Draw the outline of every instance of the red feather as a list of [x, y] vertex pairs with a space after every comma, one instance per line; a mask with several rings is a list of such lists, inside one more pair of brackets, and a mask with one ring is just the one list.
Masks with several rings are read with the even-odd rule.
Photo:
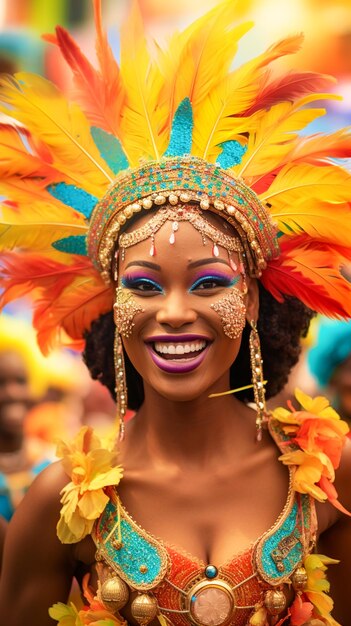
[[335, 83], [335, 79], [329, 76], [311, 72], [297, 72], [291, 71], [291, 72], [270, 82], [264, 80], [254, 102], [249, 109], [242, 113], [243, 116], [249, 116], [260, 110], [268, 109], [272, 106], [281, 102], [289, 101], [293, 102], [298, 99], [306, 95], [316, 92], [323, 92], [330, 88], [331, 83]]
[[106, 34], [102, 29], [101, 20], [101, 0], [94, 0], [94, 7], [97, 35], [96, 48], [99, 65], [99, 71], [94, 67], [83, 53], [78, 45], [68, 32], [59, 25], [56, 29], [56, 37], [52, 35], [45, 35], [45, 40], [58, 45], [64, 58], [73, 72], [75, 91], [74, 97], [84, 111], [91, 123], [113, 134], [118, 135], [120, 113], [124, 98], [124, 91], [120, 78], [119, 68], [108, 42]]
[[90, 260], [85, 257], [71, 256], [71, 264], [66, 264], [61, 260], [65, 255], [57, 252], [57, 260], [37, 254], [21, 252], [23, 253], [5, 253], [1, 255], [0, 288], [4, 289], [0, 299], [0, 307], [4, 307], [8, 302], [27, 296], [34, 301], [34, 309], [33, 324], [38, 333], [38, 340], [40, 347], [44, 354], [48, 353], [63, 331], [75, 342], [83, 337], [85, 330], [89, 329], [91, 322], [102, 314], [112, 309], [113, 303], [113, 289], [105, 285], [97, 271], [93, 268]]
[[308, 236], [302, 236], [282, 238], [280, 247], [281, 253], [279, 257], [269, 262], [267, 268], [262, 275], [262, 284], [278, 301], [282, 302], [285, 296], [295, 296], [313, 310], [330, 317], [339, 317], [343, 318], [351, 316], [351, 283], [344, 278], [340, 272], [340, 268], [346, 260], [351, 260], [351, 250], [331, 246], [318, 241], [310, 242]]
[[[81, 268], [80, 263], [73, 263], [68, 265], [41, 254], [23, 252], [5, 252], [0, 255], [1, 262], [0, 277], [0, 287], [4, 290], [0, 297], [0, 307], [3, 307], [10, 302], [26, 295], [30, 296], [33, 291], [40, 290], [44, 290], [51, 294], [51, 298], [55, 300], [66, 286]], [[62, 256], [58, 252], [57, 257]]]

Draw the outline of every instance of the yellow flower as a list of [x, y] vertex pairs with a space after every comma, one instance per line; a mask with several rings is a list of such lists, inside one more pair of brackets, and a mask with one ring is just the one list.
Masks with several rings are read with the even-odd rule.
[[73, 603], [69, 605], [60, 602], [52, 606], [49, 610], [49, 616], [58, 622], [57, 626], [84, 626], [83, 622], [81, 621], [77, 610]]
[[310, 554], [304, 559], [304, 564], [307, 574], [307, 584], [304, 593], [317, 610], [317, 616], [322, 616], [327, 626], [341, 626], [330, 614], [333, 608], [333, 600], [324, 592], [329, 592], [330, 585], [326, 577], [327, 564], [336, 564], [340, 561], [322, 555], [314, 554]]
[[251, 617], [249, 622], [249, 626], [267, 626], [268, 622], [267, 621], [267, 610], [263, 607], [259, 607], [259, 608], [255, 610], [254, 614]]
[[115, 465], [116, 459], [116, 452], [110, 449], [103, 448], [99, 438], [94, 433], [90, 427], [83, 427], [76, 436], [72, 444], [60, 442], [57, 449], [57, 456], [62, 458], [62, 463], [66, 472], [72, 480], [61, 490], [62, 497], [61, 501], [62, 507], [57, 528], [57, 534], [62, 543], [74, 543], [79, 541], [91, 532], [95, 520], [101, 515], [109, 500], [103, 488], [110, 486], [117, 485], [122, 477], [122, 467]]
[[336, 411], [330, 406], [328, 399], [322, 396], [317, 396], [313, 399], [298, 388], [295, 391], [295, 396], [302, 408], [309, 413], [319, 416], [319, 417], [341, 421], [340, 417]]

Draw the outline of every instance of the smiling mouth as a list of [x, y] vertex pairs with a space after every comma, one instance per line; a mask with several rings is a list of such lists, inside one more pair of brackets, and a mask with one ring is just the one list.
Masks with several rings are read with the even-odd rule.
[[158, 341], [151, 344], [154, 352], [162, 359], [174, 361], [188, 361], [195, 358], [204, 351], [209, 344], [209, 342], [205, 340], [193, 340], [195, 341], [177, 342], [162, 342]]
[[212, 341], [204, 337], [198, 336], [176, 336], [162, 336], [150, 338], [146, 343], [150, 356], [155, 365], [161, 370], [170, 374], [185, 374], [198, 368], [206, 357]]

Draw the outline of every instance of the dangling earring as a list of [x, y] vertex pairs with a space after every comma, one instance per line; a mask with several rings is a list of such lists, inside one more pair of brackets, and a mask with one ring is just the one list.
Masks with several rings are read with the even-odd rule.
[[260, 343], [259, 337], [255, 320], [251, 320], [250, 322], [251, 329], [249, 341], [250, 357], [254, 398], [257, 410], [256, 423], [256, 441], [262, 441], [262, 425], [266, 413], [265, 394]]
[[117, 406], [117, 417], [119, 441], [123, 441], [124, 437], [124, 429], [125, 431], [124, 419], [127, 409], [127, 392], [125, 368], [123, 349], [122, 340], [117, 328], [115, 328], [114, 343], [114, 355], [115, 377], [115, 387]]

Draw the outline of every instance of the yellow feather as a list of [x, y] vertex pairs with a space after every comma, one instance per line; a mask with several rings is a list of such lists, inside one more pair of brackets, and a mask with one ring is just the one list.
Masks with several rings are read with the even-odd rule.
[[195, 110], [200, 106], [207, 96], [226, 76], [232, 61], [237, 51], [239, 39], [252, 27], [252, 22], [236, 25], [238, 18], [249, 9], [249, 3], [237, 0], [225, 0], [192, 24], [181, 33], [174, 35], [169, 44], [167, 52], [161, 53], [158, 60], [163, 77], [164, 83], [160, 96], [161, 101], [167, 104], [169, 119], [171, 121], [178, 105], [185, 97], [189, 97]]
[[309, 208], [310, 201], [319, 201], [325, 205], [330, 202], [330, 211], [337, 207], [337, 203], [345, 205], [345, 198], [351, 198], [351, 174], [336, 165], [332, 166], [316, 167], [310, 164], [290, 164], [281, 169], [267, 191], [259, 196], [262, 201], [271, 205], [270, 212], [274, 215], [279, 215], [282, 211], [286, 210], [286, 206], [297, 206], [304, 204], [307, 212]]
[[[296, 52], [301, 46], [302, 36], [299, 35], [282, 40], [254, 59], [246, 63], [239, 68], [230, 73], [228, 77], [214, 85], [204, 101], [198, 106], [194, 105], [194, 115], [196, 119], [196, 124], [194, 130], [194, 153], [206, 159], [214, 160], [219, 151], [217, 146], [224, 141], [235, 138], [235, 133], [246, 132], [251, 132], [255, 119], [254, 117], [248, 118], [243, 117], [234, 122], [233, 117], [241, 115], [252, 105], [258, 93], [261, 81], [265, 75], [267, 65], [279, 57]], [[243, 130], [239, 129], [243, 126]]]
[[52, 166], [44, 161], [37, 155], [29, 152], [24, 142], [28, 143], [30, 140], [23, 129], [14, 125], [0, 124], [0, 142], [1, 146], [0, 157], [0, 180], [13, 176], [22, 177], [26, 177], [45, 178], [47, 184], [58, 179], [58, 174]]
[[52, 166], [67, 176], [78, 185], [94, 195], [101, 196], [106, 189], [106, 184], [112, 181], [114, 176], [100, 155], [90, 134], [90, 125], [78, 105], [70, 104], [52, 83], [36, 75], [23, 73], [17, 73], [14, 78], [5, 77], [0, 79], [0, 99], [4, 104], [0, 106], [1, 111], [10, 115], [27, 127], [34, 137], [38, 137], [48, 148], [53, 160]]
[[121, 33], [121, 77], [126, 89], [127, 94], [121, 120], [120, 137], [129, 161], [132, 166], [138, 166], [141, 158], [151, 158], [158, 161], [167, 146], [167, 137], [165, 133], [165, 112], [159, 101], [159, 95], [162, 84], [161, 74], [156, 64], [152, 61], [147, 47], [140, 13], [135, 1], [130, 16]]
[[17, 177], [13, 177], [3, 181], [0, 180], [0, 193], [16, 204], [15, 209], [4, 205], [1, 208], [0, 213], [4, 218], [9, 219], [15, 223], [24, 216], [28, 223], [39, 223], [42, 221], [51, 223], [74, 224], [86, 225], [86, 223], [83, 215], [52, 197], [45, 189], [40, 187], [37, 181]]
[[[243, 158], [241, 165], [234, 169], [236, 175], [252, 180], [256, 177], [266, 174], [283, 164], [286, 155], [290, 153], [294, 147], [293, 142], [296, 138], [298, 132], [318, 117], [325, 114], [325, 109], [311, 108], [304, 108], [309, 102], [327, 98], [327, 95], [313, 94], [299, 100], [295, 103], [285, 102], [275, 105], [268, 111], [259, 111], [251, 117], [256, 120], [257, 129], [255, 133], [250, 134], [247, 151]], [[335, 98], [331, 94], [329, 98]]]
[[303, 161], [311, 162], [317, 160], [326, 160], [332, 158], [343, 158], [351, 156], [351, 127], [347, 127], [333, 133], [313, 135], [309, 137], [301, 137], [297, 142], [295, 147], [289, 157], [289, 161]]
[[82, 226], [73, 227], [72, 225], [66, 226], [55, 224], [50, 224], [40, 223], [40, 229], [37, 224], [28, 224], [27, 220], [22, 218], [22, 224], [11, 224], [1, 220], [0, 225], [0, 250], [15, 249], [13, 248], [29, 249], [34, 251], [41, 250], [50, 251], [52, 242], [59, 239], [67, 237], [71, 235], [85, 235], [87, 228]]
[[[351, 209], [349, 203], [335, 204], [331, 205], [320, 200], [310, 199], [306, 202], [305, 198], [299, 202], [295, 201], [294, 204], [282, 202], [279, 208], [274, 205], [270, 208], [270, 212], [280, 231], [288, 235], [297, 234], [308, 233], [313, 239], [343, 246], [351, 246], [351, 230], [344, 227], [351, 219]], [[350, 191], [351, 189], [351, 179], [350, 181]]]

